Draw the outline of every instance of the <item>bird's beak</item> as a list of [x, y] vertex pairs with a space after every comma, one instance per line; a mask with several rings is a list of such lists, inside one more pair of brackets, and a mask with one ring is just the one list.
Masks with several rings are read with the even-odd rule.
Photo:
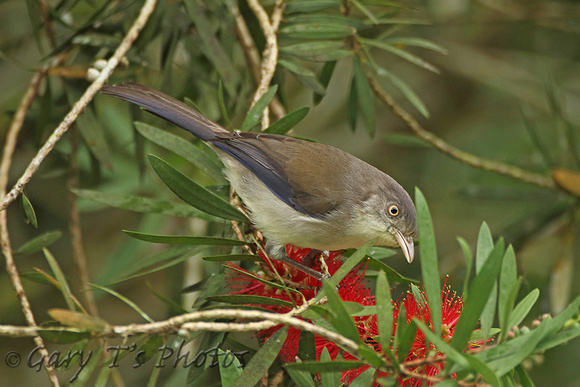
[[409, 236], [405, 236], [400, 230], [396, 229], [394, 235], [404, 254], [407, 261], [410, 263], [414, 260], [414, 245], [413, 238]]

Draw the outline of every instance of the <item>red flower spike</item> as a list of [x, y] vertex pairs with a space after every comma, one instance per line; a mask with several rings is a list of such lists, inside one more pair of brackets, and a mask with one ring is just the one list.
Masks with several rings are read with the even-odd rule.
[[[237, 290], [229, 294], [258, 295], [297, 303], [301, 302], [301, 298], [291, 292], [292, 301], [289, 297], [289, 293], [262, 283], [256, 279], [237, 272], [231, 272], [228, 278], [230, 287]], [[420, 290], [420, 299], [416, 300], [414, 293], [409, 289], [404, 300], [393, 302], [393, 332], [395, 332], [401, 306], [405, 308], [407, 324], [414, 318], [418, 318], [434, 331], [434, 326], [424, 290]], [[260, 253], [270, 270], [287, 280], [307, 287], [298, 289], [307, 300], [312, 299], [320, 290], [321, 282], [296, 269], [276, 260], [268, 260]], [[451, 291], [450, 287], [444, 285], [441, 296], [442, 312], [442, 339], [448, 342], [452, 339], [463, 305], [463, 299]], [[364, 273], [359, 273], [355, 270], [350, 273], [341, 281], [338, 291], [340, 298], [345, 301], [356, 302], [364, 306], [375, 305], [375, 299], [363, 281]], [[376, 315], [353, 317], [361, 339], [381, 354], [382, 348], [374, 338], [378, 336], [377, 319]], [[287, 338], [278, 356], [283, 362], [291, 362], [296, 360], [301, 331], [290, 326]], [[432, 344], [427, 348], [424, 334], [418, 328], [413, 344], [405, 360], [412, 361], [423, 359], [436, 347]], [[408, 371], [425, 376], [436, 376], [443, 368], [444, 362], [437, 362], [408, 367]], [[323, 348], [327, 348], [331, 358], [335, 360], [341, 350], [335, 343], [319, 337], [315, 337], [316, 356], [319, 361]], [[429, 386], [433, 384], [420, 378], [412, 378], [404, 375], [399, 377], [399, 385], [404, 387], [419, 386]], [[341, 380], [344, 384], [348, 385], [370, 366], [364, 366], [343, 372]], [[311, 250], [287, 245], [286, 250], [289, 257], [301, 262]], [[332, 276], [342, 264], [338, 252], [332, 252], [326, 261], [329, 272]], [[262, 343], [268, 340], [282, 325], [256, 332]], [[267, 305], [258, 305], [275, 313], [286, 313], [292, 309], [288, 307]], [[393, 375], [385, 372], [378, 372], [376, 378], [386, 377]], [[469, 344], [471, 349], [486, 343], [483, 341]], [[351, 354], [344, 353], [345, 360], [357, 360]], [[320, 262], [317, 261], [313, 267], [320, 271]], [[242, 272], [246, 271], [237, 267], [235, 268]]]

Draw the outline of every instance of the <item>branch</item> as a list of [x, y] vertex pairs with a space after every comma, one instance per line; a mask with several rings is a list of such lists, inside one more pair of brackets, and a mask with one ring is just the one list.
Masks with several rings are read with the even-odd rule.
[[[285, 314], [249, 310], [219, 309], [195, 312], [181, 315], [159, 322], [143, 324], [133, 324], [121, 326], [113, 326], [101, 332], [94, 333], [93, 337], [124, 337], [144, 334], [149, 335], [156, 334], [160, 335], [177, 334], [184, 335], [192, 332], [201, 331], [229, 332], [234, 331], [241, 332], [254, 331], [266, 329], [282, 324], [305, 330], [335, 343], [355, 355], [358, 353], [358, 345], [353, 341], [339, 334], [305, 321], [294, 316], [304, 311], [310, 305], [306, 303]], [[0, 336], [17, 337], [27, 337], [39, 335], [39, 331], [53, 330], [61, 332], [83, 332], [77, 328], [71, 327], [54, 328], [22, 327], [6, 325], [0, 325]], [[198, 320], [237, 319], [262, 320], [254, 322], [224, 322], [202, 321]]]
[[[261, 98], [268, 89], [277, 65], [278, 49], [276, 33], [280, 22], [282, 13], [284, 6], [283, 0], [277, 0], [274, 9], [272, 16], [272, 23], [270, 20], [267, 13], [261, 5], [258, 0], [248, 0], [248, 4], [256, 16], [266, 39], [266, 43], [263, 55], [261, 69], [260, 81], [252, 102], [252, 106]], [[265, 108], [262, 119], [262, 129], [266, 129], [269, 125], [269, 109]]]
[[513, 178], [527, 183], [536, 185], [545, 188], [556, 190], [557, 186], [552, 179], [543, 175], [524, 170], [515, 166], [493, 160], [486, 159], [461, 150], [449, 144], [439, 137], [423, 128], [416, 119], [398, 104], [391, 95], [386, 92], [369, 68], [365, 66], [367, 78], [375, 94], [385, 105], [389, 106], [396, 115], [403, 120], [416, 136], [428, 143], [443, 153], [448, 155], [470, 166]]
[[113, 55], [108, 61], [106, 65], [92, 84], [87, 89], [83, 95], [75, 104], [30, 163], [26, 170], [12, 189], [2, 200], [0, 204], [0, 211], [4, 210], [21, 193], [25, 186], [36, 172], [46, 157], [84, 109], [92, 100], [95, 95], [108, 79], [113, 71], [130, 48], [144, 26], [155, 7], [156, 0], [147, 0], [143, 6], [138, 17], [122, 41]]
[[[48, 68], [44, 67], [35, 74], [28, 87], [15, 114], [7, 135], [2, 158], [0, 165], [0, 196], [4, 197], [6, 190], [12, 158], [16, 145], [18, 135], [23, 125], [27, 110], [35, 97], [38, 93], [41, 83], [45, 76]], [[21, 281], [13, 256], [8, 228], [7, 211], [0, 211], [0, 243], [2, 252], [5, 258], [6, 268], [20, 305], [27, 324], [31, 327], [36, 327], [36, 322], [27, 296]], [[48, 352], [44, 347], [43, 339], [37, 335], [33, 335], [35, 344], [39, 347], [44, 348], [39, 351], [45, 360], [44, 363], [48, 375], [52, 385], [56, 387], [60, 385], [54, 369], [48, 362]]]

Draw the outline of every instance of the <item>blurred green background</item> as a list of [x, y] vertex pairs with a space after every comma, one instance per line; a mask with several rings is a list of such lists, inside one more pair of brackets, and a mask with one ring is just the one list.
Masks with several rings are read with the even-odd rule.
[[[423, 101], [431, 116], [425, 118], [395, 89], [390, 89], [398, 101], [428, 130], [462, 150], [549, 176], [555, 168], [579, 169], [580, 79], [580, 5], [574, 1], [429, 0], [397, 3], [406, 7], [392, 9], [396, 16], [422, 22], [395, 25], [391, 33], [428, 39], [447, 49], [447, 55], [414, 47], [408, 49], [440, 69], [437, 75], [384, 51], [373, 51], [376, 61], [409, 84]], [[538, 287], [542, 293], [531, 316], [559, 312], [580, 289], [577, 199], [564, 191], [541, 188], [465, 165], [420, 142], [391, 110], [376, 100], [377, 122], [374, 138], [365, 133], [360, 117], [355, 132], [349, 127], [348, 98], [353, 61], [340, 59], [321, 104], [313, 105], [312, 92], [287, 71], [280, 69], [272, 83], [280, 83], [282, 101], [289, 112], [308, 105], [312, 110], [292, 133], [339, 147], [387, 172], [412, 193], [417, 185], [425, 195], [431, 208], [440, 256], [440, 270], [454, 290], [461, 291], [466, 265], [455, 237], [462, 236], [473, 246], [482, 221], [487, 222], [495, 236], [502, 236], [515, 247], [520, 273], [523, 277], [522, 294]], [[55, 52], [68, 52], [66, 77], [50, 76], [30, 110], [15, 153], [9, 186], [13, 185], [40, 146], [89, 82], [71, 77], [73, 70], [85, 71], [96, 58], [107, 58], [136, 14], [142, 2], [72, 1], [50, 1], [57, 45], [51, 48], [36, 1], [0, 1], [0, 140], [3, 144], [9, 124], [35, 68]], [[162, 2], [129, 56], [129, 65], [118, 69], [110, 82], [137, 80], [179, 98], [188, 97], [209, 117], [225, 125], [218, 103], [218, 75], [202, 44], [187, 8], [178, 1]], [[97, 157], [89, 152], [84, 138], [79, 147], [80, 188], [175, 200], [143, 159], [143, 153], [156, 153], [187, 170], [184, 161], [135, 135], [129, 112], [180, 135], [184, 134], [116, 100], [97, 95], [80, 126], [103, 129], [107, 152]], [[86, 200], [78, 200], [91, 282], [110, 286], [131, 263], [163, 248], [132, 240], [120, 231], [124, 229], [170, 234], [203, 234], [207, 224], [180, 218], [115, 209]], [[69, 132], [25, 189], [39, 219], [38, 230], [24, 222], [18, 201], [7, 209], [12, 243], [15, 248], [43, 232], [60, 230], [64, 235], [50, 247], [75, 288], [79, 287], [71, 255], [67, 187], [71, 145]], [[139, 305], [154, 319], [163, 319], [175, 312], [155, 292], [189, 309], [191, 303], [178, 292], [217, 267], [196, 259], [113, 287]], [[236, 98], [226, 93], [226, 107], [234, 126], [240, 127], [255, 86], [234, 33], [229, 1], [206, 2], [201, 8], [239, 76]], [[577, 340], [530, 360], [531, 374], [538, 386], [580, 386], [580, 344]], [[66, 306], [57, 289], [25, 279], [25, 286], [38, 322], [49, 320], [46, 309]], [[112, 324], [140, 322], [141, 318], [121, 301], [96, 292], [100, 315]], [[0, 324], [25, 324], [6, 272], [0, 272]], [[45, 375], [23, 366], [11, 368], [0, 362], [0, 378], [14, 385], [46, 382]], [[0, 358], [10, 351], [26, 353], [33, 347], [32, 340], [0, 338]], [[17, 256], [18, 269], [24, 273], [35, 267], [49, 269], [42, 253]], [[387, 263], [408, 277], [420, 279], [419, 264], [407, 265], [400, 252]], [[148, 371], [126, 368], [121, 369], [127, 385], [139, 385], [148, 375]], [[253, 32], [258, 28], [244, 1], [239, 6]], [[196, 181], [212, 185], [210, 178], [189, 168]], [[321, 69], [319, 64], [305, 64], [314, 71]]]

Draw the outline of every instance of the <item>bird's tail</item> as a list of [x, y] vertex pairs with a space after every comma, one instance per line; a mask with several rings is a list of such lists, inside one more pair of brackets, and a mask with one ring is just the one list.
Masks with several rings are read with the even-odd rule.
[[216, 138], [215, 132], [230, 132], [206, 118], [189, 106], [157, 90], [135, 83], [124, 83], [119, 85], [109, 86], [105, 86], [101, 89], [101, 93], [113, 96], [138, 105], [144, 109], [188, 131], [202, 140], [207, 141], [211, 141]]

